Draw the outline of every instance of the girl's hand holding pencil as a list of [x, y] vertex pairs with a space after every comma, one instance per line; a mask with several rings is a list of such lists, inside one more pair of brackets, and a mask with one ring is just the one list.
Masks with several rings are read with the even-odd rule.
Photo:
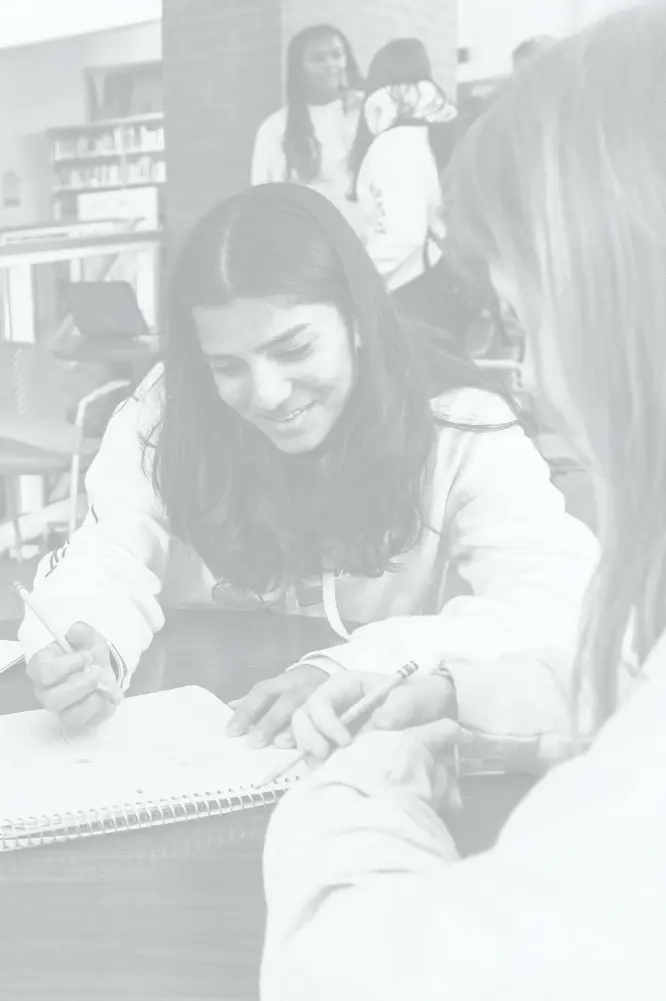
[[74, 623], [64, 636], [51, 622], [47, 611], [41, 608], [23, 587], [16, 585], [16, 589], [27, 607], [37, 616], [54, 638], [54, 642], [43, 648], [28, 661], [27, 672], [32, 682], [37, 700], [45, 708], [58, 714], [64, 727], [70, 730], [77, 730], [98, 723], [112, 713], [123, 697], [123, 691], [119, 685], [112, 665], [108, 644], [92, 626], [82, 622]]

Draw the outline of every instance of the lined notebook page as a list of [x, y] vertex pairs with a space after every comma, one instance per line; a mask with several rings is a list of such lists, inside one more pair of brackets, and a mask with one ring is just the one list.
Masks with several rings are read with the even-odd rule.
[[247, 738], [229, 738], [224, 731], [233, 711], [209, 692], [195, 685], [163, 692], [127, 698], [118, 707], [114, 715], [88, 734], [72, 735], [64, 732], [56, 715], [43, 710], [0, 716], [0, 825], [26, 818], [72, 814], [179, 798], [192, 799], [215, 793], [231, 793], [259, 782], [274, 767], [293, 756], [293, 751], [248, 748]]
[[0, 672], [1, 672], [12, 666], [22, 659], [23, 651], [21, 644], [15, 641], [10, 641], [0, 640]]

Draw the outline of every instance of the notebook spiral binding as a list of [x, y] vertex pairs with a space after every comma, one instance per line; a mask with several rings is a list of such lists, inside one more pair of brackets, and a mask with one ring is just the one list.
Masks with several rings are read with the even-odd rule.
[[151, 801], [113, 805], [102, 810], [19, 818], [0, 821], [0, 851], [47, 845], [87, 837], [162, 826], [190, 820], [198, 820], [275, 804], [288, 791], [289, 779], [283, 785], [261, 790], [243, 787], [232, 791], [207, 791], [195, 796], [180, 796]]

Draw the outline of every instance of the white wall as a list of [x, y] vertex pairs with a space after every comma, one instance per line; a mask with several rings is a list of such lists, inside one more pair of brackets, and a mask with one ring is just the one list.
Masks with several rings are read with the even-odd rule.
[[82, 123], [85, 119], [85, 98], [83, 70], [89, 67], [157, 60], [161, 58], [161, 22], [152, 23], [0, 51], [0, 93], [3, 97], [0, 107], [0, 136], [41, 131], [54, 126]]
[[579, 0], [577, 16], [578, 20], [580, 26], [602, 17], [614, 9], [629, 6], [633, 6], [641, 0]]
[[459, 80], [481, 79], [505, 74], [511, 71], [511, 53], [520, 42], [535, 35], [545, 34], [560, 37], [578, 29], [586, 23], [622, 5], [622, 0], [458, 0], [458, 45], [469, 49], [471, 60], [459, 68]]
[[162, 16], [162, 0], [0, 0], [0, 48], [6, 48], [75, 35], [85, 34], [157, 20]]
[[155, 21], [139, 25], [9, 49], [0, 49], [0, 93], [3, 97], [0, 107], [0, 178], [7, 171], [14, 171], [21, 178], [22, 204], [15, 208], [0, 208], [0, 228], [45, 221], [49, 212], [50, 164], [44, 134], [49, 127], [83, 123], [86, 115], [83, 70], [90, 67], [157, 60], [161, 59], [161, 22]]

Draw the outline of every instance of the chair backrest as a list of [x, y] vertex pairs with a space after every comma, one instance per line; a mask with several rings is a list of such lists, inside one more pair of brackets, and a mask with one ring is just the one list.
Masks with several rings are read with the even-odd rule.
[[123, 380], [109, 381], [92, 392], [82, 401], [83, 405], [79, 405], [77, 419], [84, 438], [101, 438], [111, 417], [118, 406], [130, 395], [131, 385], [129, 381]]
[[43, 347], [31, 343], [0, 341], [0, 413], [24, 417], [63, 421], [65, 417], [65, 397], [62, 365]]

